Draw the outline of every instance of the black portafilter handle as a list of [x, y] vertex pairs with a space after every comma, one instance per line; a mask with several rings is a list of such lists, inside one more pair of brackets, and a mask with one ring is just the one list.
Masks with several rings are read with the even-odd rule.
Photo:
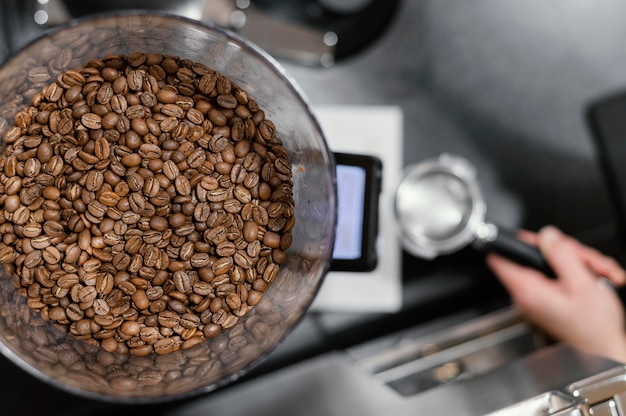
[[509, 230], [498, 227], [492, 224], [485, 224], [489, 229], [477, 234], [475, 243], [481, 249], [485, 251], [491, 251], [501, 255], [524, 266], [534, 268], [551, 278], [556, 278], [556, 275], [541, 252], [538, 248], [519, 239], [514, 231]]

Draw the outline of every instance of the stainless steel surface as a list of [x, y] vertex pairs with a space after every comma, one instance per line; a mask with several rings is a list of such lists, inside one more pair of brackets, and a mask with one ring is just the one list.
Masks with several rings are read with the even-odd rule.
[[594, 406], [593, 412], [593, 416], [617, 416], [619, 415], [614, 407], [614, 403], [609, 402], [605, 402]]
[[572, 397], [558, 391], [550, 391], [508, 407], [489, 414], [488, 416], [545, 416], [549, 415], [568, 416], [585, 416], [589, 415], [583, 399]]
[[488, 416], [536, 415], [540, 416], [555, 415], [582, 415], [605, 416], [626, 416], [626, 367], [620, 365], [615, 367], [576, 381], [565, 387], [560, 391], [544, 393], [489, 414]]
[[485, 316], [419, 340], [413, 344], [406, 343], [400, 348], [387, 350], [356, 363], [359, 368], [370, 367], [372, 362], [378, 362], [378, 366], [371, 373], [373, 377], [391, 387], [404, 396], [411, 396], [455, 380], [467, 380], [488, 372], [509, 362], [524, 356], [546, 345], [542, 336], [537, 332], [514, 311], [509, 309]]
[[532, 336], [524, 325], [520, 324], [516, 326], [490, 334], [414, 361], [409, 362], [389, 370], [376, 374], [376, 378], [384, 382], [405, 396], [416, 394], [454, 379], [463, 379], [477, 376], [524, 355], [534, 350]]
[[[417, 396], [425, 406], [418, 409], [431, 409], [437, 414], [483, 415], [528, 399], [542, 393], [557, 390], [563, 392], [567, 384], [585, 377], [585, 374], [595, 374], [615, 367], [616, 363], [576, 351], [562, 345], [554, 345], [540, 350], [521, 359], [513, 361], [491, 372], [467, 382], [452, 383]], [[435, 411], [437, 402], [442, 404], [440, 414]], [[460, 405], [450, 405], [449, 401], [461, 400]]]
[[566, 388], [573, 396], [585, 398], [590, 404], [595, 404], [610, 400], [617, 396], [623, 395], [626, 391], [626, 367], [620, 366], [612, 370], [591, 376], [582, 380], [577, 381]]
[[535, 349], [545, 345], [543, 337], [528, 324], [514, 308], [506, 308], [489, 313], [480, 315], [462, 314], [455, 314], [449, 317], [434, 320], [427, 325], [422, 325], [392, 334], [348, 349], [348, 353], [359, 368], [367, 373], [376, 374], [407, 362], [430, 356], [436, 353], [447, 350], [476, 339], [483, 335], [496, 333], [502, 330], [520, 325], [524, 325], [524, 332], [531, 334], [535, 337]]
[[[591, 356], [558, 345], [543, 349], [471, 380], [457, 380], [409, 397], [405, 397], [356, 368], [345, 353], [335, 352], [307, 361], [278, 372], [271, 377], [255, 380], [227, 391], [219, 392], [202, 401], [184, 403], [175, 410], [163, 413], [168, 415], [209, 413], [211, 409], [220, 409], [220, 414], [227, 416], [248, 415], [254, 408], [254, 414], [261, 415], [293, 414], [302, 415], [336, 415], [357, 414], [361, 415], [404, 414], [479, 416], [502, 409], [546, 392], [563, 390], [569, 383], [615, 367], [615, 363], [597, 357]], [[571, 415], [577, 413], [561, 413]]]

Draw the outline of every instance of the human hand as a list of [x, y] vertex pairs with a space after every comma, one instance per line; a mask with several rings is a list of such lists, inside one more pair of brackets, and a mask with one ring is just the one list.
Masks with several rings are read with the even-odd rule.
[[579, 349], [621, 362], [626, 362], [626, 340], [624, 308], [617, 294], [600, 276], [604, 277], [614, 285], [619, 286], [626, 284], [626, 272], [615, 260], [563, 233], [554, 227], [546, 226], [538, 233], [524, 231], [520, 233], [520, 238], [530, 244], [538, 246], [557, 276], [557, 279], [550, 279], [537, 270], [525, 267], [495, 254], [489, 254], [486, 262], [508, 291], [514, 303], [529, 320], [555, 338]]

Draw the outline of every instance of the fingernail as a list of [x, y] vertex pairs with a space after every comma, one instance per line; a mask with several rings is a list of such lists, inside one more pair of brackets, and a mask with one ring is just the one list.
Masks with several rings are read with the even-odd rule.
[[557, 228], [551, 225], [549, 225], [542, 228], [539, 234], [540, 239], [540, 246], [544, 247], [548, 247], [553, 245], [556, 241], [560, 239], [562, 235], [561, 231]]

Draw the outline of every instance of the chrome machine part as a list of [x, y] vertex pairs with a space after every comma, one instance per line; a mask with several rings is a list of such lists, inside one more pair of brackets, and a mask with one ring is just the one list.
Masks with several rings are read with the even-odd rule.
[[417, 256], [430, 259], [439, 255], [453, 252], [467, 245], [474, 240], [476, 231], [484, 224], [486, 207], [476, 180], [476, 171], [472, 165], [464, 159], [450, 154], [444, 153], [438, 157], [408, 167], [397, 190], [395, 202], [395, 211], [401, 240], [406, 250]]
[[445, 153], [436, 158], [407, 167], [396, 193], [395, 210], [399, 235], [405, 249], [411, 254], [428, 259], [432, 259], [440, 255], [452, 253], [472, 243], [476, 248], [496, 252], [522, 264], [535, 268], [552, 277], [555, 275], [538, 249], [518, 239], [515, 232], [498, 228], [495, 224], [485, 223], [486, 206], [481, 193], [475, 169], [471, 163], [461, 157]]

